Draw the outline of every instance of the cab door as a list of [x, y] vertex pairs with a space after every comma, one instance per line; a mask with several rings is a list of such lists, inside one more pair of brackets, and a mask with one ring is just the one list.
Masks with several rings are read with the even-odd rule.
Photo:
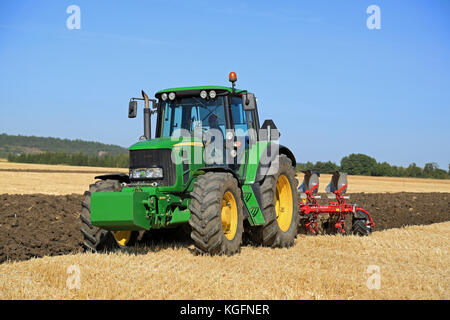
[[230, 102], [230, 116], [231, 125], [234, 131], [235, 136], [234, 143], [235, 143], [234, 150], [236, 151], [236, 155], [234, 158], [233, 169], [243, 181], [245, 178], [246, 166], [248, 162], [249, 149], [251, 145], [255, 143], [257, 137], [251, 136], [256, 133], [248, 129], [254, 129], [255, 124], [253, 111], [245, 111], [242, 105], [242, 99], [239, 97], [231, 97]]

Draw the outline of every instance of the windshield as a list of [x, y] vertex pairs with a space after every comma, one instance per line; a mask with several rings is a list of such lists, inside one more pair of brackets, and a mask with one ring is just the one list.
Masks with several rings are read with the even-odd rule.
[[218, 97], [215, 99], [203, 99], [199, 97], [189, 97], [185, 98], [181, 98], [174, 101], [166, 101], [161, 103], [161, 137], [171, 137], [176, 130], [183, 129], [192, 133], [196, 128], [200, 128], [204, 131], [211, 129], [220, 129], [224, 135], [225, 134], [226, 124], [225, 126], [224, 101], [224, 97]]

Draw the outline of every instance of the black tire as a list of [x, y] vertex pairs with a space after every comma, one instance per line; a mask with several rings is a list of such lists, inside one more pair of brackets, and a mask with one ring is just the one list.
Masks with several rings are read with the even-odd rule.
[[360, 211], [355, 213], [352, 220], [352, 234], [362, 236], [367, 236], [371, 234], [372, 233], [372, 229], [370, 225], [366, 225], [369, 221], [367, 214], [363, 212]]
[[[278, 171], [274, 174], [266, 176], [261, 185], [262, 205], [262, 209], [265, 221], [265, 225], [258, 227], [254, 227], [250, 232], [251, 241], [255, 244], [276, 248], [288, 247], [292, 246], [298, 233], [298, 228], [300, 217], [298, 210], [298, 195], [297, 191], [298, 181], [296, 177], [295, 171], [291, 161], [286, 155], [281, 154], [278, 158]], [[292, 216], [289, 227], [286, 231], [281, 230], [277, 220], [275, 205], [276, 187], [278, 179], [282, 174], [288, 179], [292, 193], [293, 209]]]
[[[196, 251], [201, 254], [220, 255], [232, 255], [240, 252], [242, 240], [243, 226], [243, 203], [241, 197], [241, 191], [235, 178], [230, 173], [216, 172], [209, 172], [198, 177], [191, 193], [191, 203], [189, 207], [191, 214], [189, 223], [192, 229], [191, 234], [191, 238], [194, 243]], [[234, 197], [237, 213], [237, 224], [233, 239], [228, 239], [222, 226], [222, 204], [224, 197], [229, 191]]]
[[[91, 194], [94, 192], [121, 192], [122, 187], [119, 181], [113, 180], [100, 180], [95, 183], [90, 185], [89, 190], [84, 193], [84, 199], [82, 203], [82, 211], [80, 215], [81, 223], [81, 231], [83, 238], [82, 245], [85, 250], [95, 252], [109, 250], [116, 248], [124, 248], [124, 246], [120, 246], [116, 241], [112, 232], [94, 226], [91, 222], [90, 204]], [[132, 232], [131, 237], [127, 244], [127, 247], [134, 244], [138, 235], [138, 232]]]

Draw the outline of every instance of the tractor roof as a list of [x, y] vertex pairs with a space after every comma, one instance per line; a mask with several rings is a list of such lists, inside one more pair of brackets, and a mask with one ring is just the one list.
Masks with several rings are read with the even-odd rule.
[[[184, 87], [170, 88], [158, 91], [155, 95], [156, 98], [160, 98], [161, 93], [166, 93], [175, 92], [179, 94], [187, 96], [190, 95], [196, 95], [200, 94], [200, 91], [205, 90], [215, 90], [218, 94], [223, 93], [227, 91], [231, 93], [233, 88], [221, 86], [193, 86], [191, 87]], [[235, 88], [235, 92], [238, 93], [242, 92], [244, 90], [236, 89]]]

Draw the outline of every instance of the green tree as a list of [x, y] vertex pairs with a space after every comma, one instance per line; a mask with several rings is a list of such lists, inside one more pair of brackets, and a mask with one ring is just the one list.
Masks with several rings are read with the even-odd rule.
[[315, 171], [322, 173], [329, 173], [340, 170], [339, 169], [339, 166], [338, 166], [334, 163], [330, 161], [326, 162], [321, 162], [319, 161], [315, 163], [312, 170]]
[[431, 176], [435, 170], [439, 169], [438, 165], [437, 164], [433, 162], [434, 163], [426, 163], [424, 167], [423, 172], [425, 176]]
[[386, 162], [382, 162], [384, 163], [376, 163], [372, 170], [371, 175], [376, 176], [392, 176], [394, 175], [394, 171], [392, 167]]
[[421, 177], [423, 174], [423, 170], [414, 163], [413, 163], [409, 165], [407, 169], [406, 167], [406, 176], [409, 177]]
[[372, 171], [377, 163], [375, 159], [367, 155], [363, 154], [352, 154], [341, 159], [341, 169], [342, 171], [352, 175], [371, 175]]

